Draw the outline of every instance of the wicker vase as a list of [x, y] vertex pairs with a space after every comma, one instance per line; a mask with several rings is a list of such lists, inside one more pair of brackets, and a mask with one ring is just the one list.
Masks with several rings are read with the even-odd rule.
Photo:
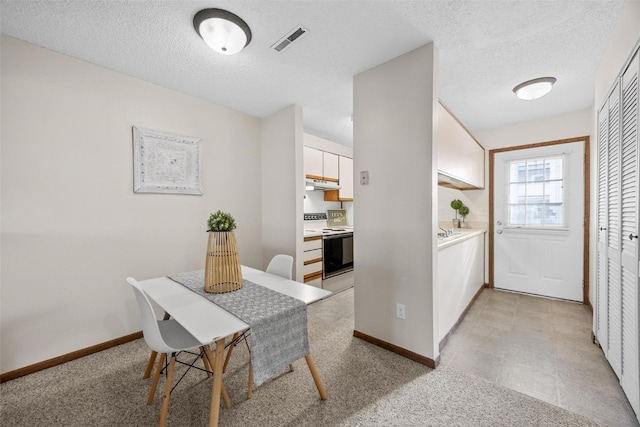
[[234, 291], [242, 288], [242, 275], [235, 236], [233, 231], [227, 232], [209, 232], [204, 279], [204, 291], [211, 293], [222, 293]]

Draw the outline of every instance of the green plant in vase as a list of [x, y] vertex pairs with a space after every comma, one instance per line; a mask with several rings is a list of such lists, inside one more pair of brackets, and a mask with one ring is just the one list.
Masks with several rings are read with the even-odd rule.
[[466, 225], [465, 226], [464, 228], [467, 228], [467, 224], [465, 223], [466, 217], [469, 214], [470, 210], [467, 206], [463, 205], [458, 209], [458, 212], [462, 218], [462, 223]]
[[458, 199], [455, 199], [451, 201], [450, 205], [453, 210], [454, 210], [455, 214], [455, 219], [453, 219], [453, 227], [455, 228], [459, 228], [460, 226], [460, 221], [458, 218], [458, 214], [459, 210], [463, 205], [462, 201]]

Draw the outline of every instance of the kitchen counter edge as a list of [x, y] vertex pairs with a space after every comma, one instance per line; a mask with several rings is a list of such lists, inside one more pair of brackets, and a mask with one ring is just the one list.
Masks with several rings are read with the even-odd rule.
[[463, 230], [456, 230], [456, 232], [461, 234], [459, 234], [448, 238], [438, 239], [437, 247], [439, 250], [457, 244], [461, 242], [486, 233], [486, 229], [465, 229]]

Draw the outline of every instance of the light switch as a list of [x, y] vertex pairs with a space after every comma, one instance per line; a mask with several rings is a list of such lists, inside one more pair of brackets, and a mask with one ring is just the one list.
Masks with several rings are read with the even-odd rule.
[[369, 171], [361, 171], [360, 174], [360, 184], [363, 185], [368, 185], [369, 183]]

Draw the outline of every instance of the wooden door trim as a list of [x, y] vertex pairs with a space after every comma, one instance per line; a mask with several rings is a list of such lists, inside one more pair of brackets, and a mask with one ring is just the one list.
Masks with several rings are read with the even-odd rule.
[[589, 236], [590, 214], [590, 136], [579, 137], [549, 141], [518, 146], [514, 146], [489, 150], [489, 225], [488, 229], [489, 235], [489, 279], [488, 288], [494, 288], [494, 160], [495, 154], [504, 152], [513, 151], [579, 142], [584, 142], [584, 169], [583, 173], [584, 185], [584, 217], [583, 232], [584, 236], [583, 241], [583, 303], [589, 306], [592, 311], [593, 309], [589, 299]]

